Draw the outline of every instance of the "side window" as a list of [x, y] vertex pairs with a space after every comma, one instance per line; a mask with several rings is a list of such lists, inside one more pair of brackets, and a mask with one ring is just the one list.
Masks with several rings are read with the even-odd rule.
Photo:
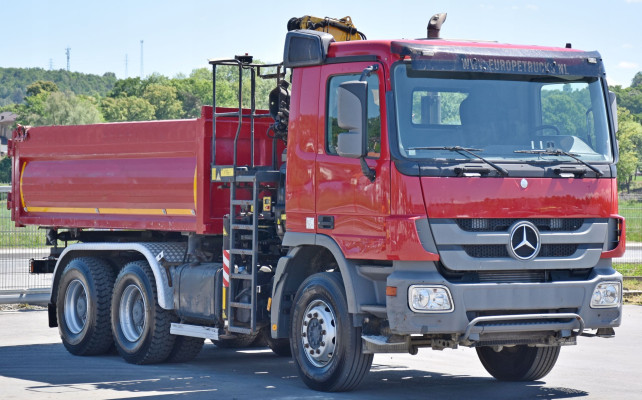
[[[328, 154], [337, 155], [337, 145], [339, 133], [347, 132], [347, 130], [339, 128], [337, 120], [337, 92], [339, 85], [347, 81], [360, 79], [360, 74], [351, 74], [349, 75], [338, 75], [330, 77], [327, 87], [326, 130], [326, 150]], [[379, 98], [379, 80], [377, 74], [373, 74], [367, 78], [368, 86], [368, 157], [378, 158], [380, 154], [381, 126]]]

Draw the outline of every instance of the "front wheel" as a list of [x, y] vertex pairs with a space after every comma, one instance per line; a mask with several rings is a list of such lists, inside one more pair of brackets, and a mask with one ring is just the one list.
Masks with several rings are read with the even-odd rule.
[[315, 390], [326, 391], [348, 391], [357, 387], [372, 364], [373, 354], [362, 354], [361, 329], [353, 326], [348, 309], [343, 281], [338, 273], [325, 272], [310, 276], [302, 284], [295, 296], [291, 327], [291, 352], [301, 376], [306, 385]]
[[480, 347], [476, 348], [478, 356], [485, 369], [494, 377], [499, 380], [508, 381], [532, 381], [541, 379], [551, 371], [557, 360], [560, 352], [560, 346], [550, 347], [531, 347], [524, 345], [509, 347], [505, 347], [498, 352], [492, 347]]
[[174, 347], [175, 336], [170, 334], [170, 326], [174, 317], [171, 311], [164, 310], [157, 304], [157, 293], [154, 276], [149, 265], [143, 261], [135, 261], [127, 264], [120, 272], [115, 282], [112, 303], [112, 330], [116, 347], [121, 356], [128, 362], [136, 364], [146, 364], [162, 362], [167, 359]]

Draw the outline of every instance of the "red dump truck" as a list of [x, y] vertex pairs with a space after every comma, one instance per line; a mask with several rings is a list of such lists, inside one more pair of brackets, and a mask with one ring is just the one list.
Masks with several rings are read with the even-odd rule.
[[[357, 386], [371, 366], [374, 353], [417, 353], [418, 348], [474, 347], [487, 371], [499, 380], [538, 380], [552, 370], [562, 346], [574, 344], [579, 335], [610, 337], [622, 320], [622, 276], [612, 268], [612, 258], [623, 255], [625, 244], [624, 219], [618, 215], [616, 116], [615, 96], [609, 92], [600, 54], [573, 49], [445, 40], [437, 37], [444, 16], [432, 18], [426, 40], [368, 40], [351, 27], [341, 42], [326, 31], [331, 20], [307, 21], [286, 34], [283, 64], [269, 66], [254, 64], [250, 56], [211, 61], [212, 67], [250, 71], [251, 108], [242, 109], [243, 80], [239, 83], [238, 108], [217, 108], [214, 81], [214, 107], [204, 107], [199, 119], [16, 129], [8, 148], [14, 166], [8, 207], [17, 226], [34, 225], [46, 228], [51, 257], [32, 261], [31, 272], [54, 272], [48, 322], [59, 329], [64, 346], [74, 355], [101, 355], [114, 344], [124, 360], [137, 364], [186, 361], [196, 356], [207, 338], [222, 346], [242, 346], [262, 336], [277, 354], [292, 355], [304, 382], [314, 390], [347, 391]], [[255, 79], [274, 79], [268, 111], [254, 109]]]

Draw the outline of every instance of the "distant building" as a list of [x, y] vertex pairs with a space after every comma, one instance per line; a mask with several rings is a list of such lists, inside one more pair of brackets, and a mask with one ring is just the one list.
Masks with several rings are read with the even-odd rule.
[[11, 112], [2, 112], [0, 115], [0, 144], [5, 145], [7, 144], [7, 140], [11, 138], [12, 131], [12, 127], [17, 119], [17, 115]]
[[7, 154], [7, 142], [11, 137], [11, 129], [16, 121], [17, 115], [11, 112], [7, 111], [0, 114], [0, 158]]
[[7, 153], [7, 143], [9, 138], [11, 138], [12, 128], [17, 118], [17, 115], [11, 112], [2, 112], [0, 115], [0, 158], [4, 157]]

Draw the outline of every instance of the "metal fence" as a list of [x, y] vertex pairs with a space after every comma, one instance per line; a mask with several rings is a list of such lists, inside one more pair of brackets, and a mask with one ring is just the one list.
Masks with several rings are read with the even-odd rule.
[[35, 275], [29, 273], [29, 259], [38, 258], [46, 257], [49, 253], [49, 249], [45, 244], [45, 231], [32, 227], [16, 228], [10, 217], [10, 212], [7, 208], [7, 193], [10, 188], [0, 186], [0, 303], [10, 303], [21, 302], [40, 303], [46, 298], [51, 286], [51, 274], [43, 274]]
[[[51, 280], [51, 274], [43, 274], [35, 275], [29, 273], [29, 259], [46, 257], [49, 253], [49, 249], [45, 244], [45, 231], [34, 227], [26, 227], [16, 228], [10, 218], [10, 213], [7, 209], [7, 193], [10, 187], [0, 186], [0, 303], [17, 302], [40, 302], [50, 290]], [[616, 268], [625, 276], [639, 275], [640, 267], [642, 263], [642, 195], [621, 195], [620, 200], [620, 214], [625, 216], [627, 220], [627, 250], [624, 256], [614, 260], [617, 264]]]
[[620, 195], [619, 202], [619, 213], [626, 218], [626, 234], [627, 242], [626, 251], [623, 257], [613, 260], [618, 263], [617, 269], [626, 276], [640, 275], [640, 264], [642, 264], [642, 194], [638, 193], [634, 194], [629, 194], [625, 193]]

